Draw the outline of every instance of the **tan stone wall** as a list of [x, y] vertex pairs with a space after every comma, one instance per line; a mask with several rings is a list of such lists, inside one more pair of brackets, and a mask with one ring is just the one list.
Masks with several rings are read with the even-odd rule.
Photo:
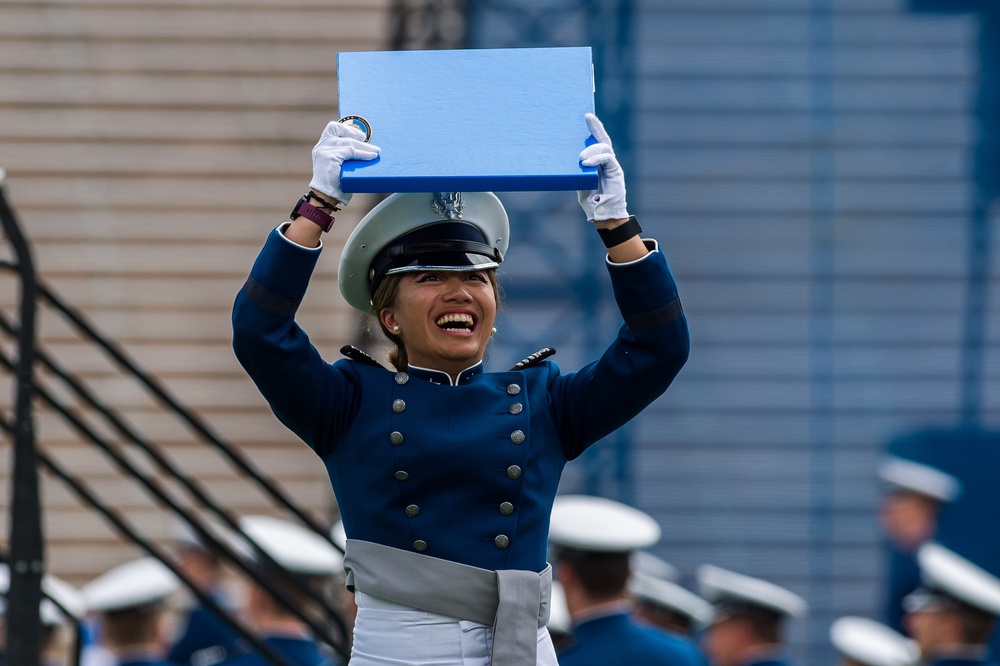
[[[227, 0], [164, 2], [97, 0], [86, 2], [0, 2], [0, 167], [7, 171], [7, 192], [30, 239], [40, 277], [227, 440], [236, 445], [324, 524], [335, 509], [322, 463], [278, 423], [236, 361], [230, 347], [230, 307], [267, 232], [283, 219], [310, 180], [310, 149], [326, 121], [337, 116], [336, 52], [385, 48], [389, 0]], [[88, 347], [49, 308], [38, 315], [43, 348], [111, 405], [217, 499], [239, 513], [276, 511], [267, 500], [96, 351]], [[55, 478], [42, 474], [49, 570], [76, 583], [138, 554]], [[77, 474], [144, 534], [160, 543], [173, 531], [173, 521], [136, 485], [125, 481], [103, 454], [82, 443], [82, 437], [40, 403], [37, 420], [38, 444]], [[339, 346], [357, 338], [361, 323], [344, 304], [335, 283], [338, 248], [372, 199], [361, 195], [339, 218], [300, 316], [315, 342], [332, 361]], [[10, 459], [0, 455], [0, 541], [7, 539]], [[7, 272], [0, 277], [0, 307], [16, 320], [17, 283]], [[74, 408], [115, 446], [124, 440], [85, 407]], [[69, 405], [78, 403], [40, 369], [41, 382]], [[9, 416], [13, 386], [5, 374], [0, 392], [4, 416]], [[1, 336], [0, 348], [8, 355], [14, 348], [8, 336]]]

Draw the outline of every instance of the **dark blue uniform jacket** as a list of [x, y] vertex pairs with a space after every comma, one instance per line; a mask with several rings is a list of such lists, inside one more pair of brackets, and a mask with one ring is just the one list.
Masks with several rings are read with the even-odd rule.
[[[307, 639], [284, 636], [263, 636], [263, 642], [285, 660], [289, 666], [334, 666], [337, 662], [330, 656], [320, 651], [315, 642]], [[222, 662], [220, 666], [272, 666], [272, 662], [257, 652], [247, 652], [235, 656]]]
[[519, 371], [485, 373], [481, 364], [464, 372], [457, 386], [434, 383], [437, 373], [414, 370], [404, 374], [349, 359], [326, 363], [293, 318], [320, 252], [289, 243], [277, 230], [270, 235], [236, 301], [233, 313], [235, 353], [279, 419], [323, 458], [337, 498], [347, 536], [488, 569], [544, 570], [550, 511], [565, 462], [628, 421], [665, 391], [688, 357], [689, 342], [687, 326], [664, 255], [657, 248], [641, 261], [609, 266], [614, 293], [625, 323], [601, 358], [576, 372], [563, 374], [555, 363], [546, 361]]
[[[170, 661], [179, 664], [190, 664], [194, 666], [208, 666], [221, 661], [235, 652], [238, 637], [234, 630], [205, 606], [197, 605], [188, 615], [179, 638], [172, 644], [168, 656]], [[225, 607], [226, 602], [219, 597], [217, 601]]]
[[705, 660], [692, 642], [645, 624], [638, 623], [624, 611], [590, 619], [575, 626], [573, 630], [574, 641], [570, 647], [558, 655], [559, 666], [607, 666], [613, 664], [625, 664], [637, 666], [705, 666]]
[[961, 657], [939, 657], [929, 661], [930, 666], [998, 666], [998, 662], [989, 653], [981, 659]]

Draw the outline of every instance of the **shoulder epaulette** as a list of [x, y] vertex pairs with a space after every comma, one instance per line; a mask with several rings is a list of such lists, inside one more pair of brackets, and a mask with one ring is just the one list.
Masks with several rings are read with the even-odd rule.
[[352, 345], [345, 345], [340, 350], [341, 354], [355, 361], [381, 368], [383, 368], [382, 365], [367, 353]]
[[523, 369], [537, 365], [543, 360], [555, 354], [556, 350], [555, 348], [545, 347], [533, 353], [513, 366], [510, 370], [513, 371], [523, 370]]

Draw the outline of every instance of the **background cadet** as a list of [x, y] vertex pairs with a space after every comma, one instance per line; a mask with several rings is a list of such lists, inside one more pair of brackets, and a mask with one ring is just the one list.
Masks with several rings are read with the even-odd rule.
[[839, 618], [832, 623], [830, 631], [830, 639], [839, 656], [839, 666], [915, 666], [919, 659], [919, 649], [915, 642], [883, 624], [863, 617], [848, 616]]
[[920, 649], [922, 661], [933, 666], [971, 666], [979, 664], [997, 664], [987, 645], [1000, 611], [1000, 580], [966, 559], [936, 543], [928, 543], [917, 551], [917, 561], [920, 568], [922, 587], [904, 599], [905, 623]]
[[920, 576], [914, 555], [920, 546], [933, 539], [937, 531], [938, 519], [942, 506], [955, 500], [961, 492], [961, 484], [955, 477], [931, 466], [895, 456], [888, 456], [879, 464], [878, 475], [885, 488], [880, 508], [880, 523], [889, 546], [885, 616], [887, 625], [898, 631], [906, 630], [902, 625], [902, 599], [919, 586]]
[[[244, 534], [273, 559], [274, 564], [262, 562], [259, 558], [252, 558], [259, 575], [264, 577], [301, 611], [318, 614], [314, 602], [297, 586], [287, 580], [286, 574], [291, 574], [317, 595], [326, 597], [334, 577], [343, 567], [343, 556], [327, 540], [299, 525], [270, 516], [248, 516], [241, 519], [240, 526]], [[306, 623], [260, 585], [251, 581], [247, 590], [243, 612], [257, 634], [270, 648], [296, 666], [327, 666], [335, 663], [333, 656], [315, 641]], [[263, 655], [248, 651], [221, 662], [229, 666], [271, 665]], [[275, 570], [279, 566], [285, 573]]]
[[[203, 605], [198, 602], [180, 612], [177, 622], [178, 631], [169, 649], [168, 658], [172, 662], [194, 666], [210, 666], [223, 660], [235, 652], [238, 639], [236, 632], [223, 620]], [[172, 544], [178, 566], [195, 585], [223, 608], [233, 609], [233, 605], [224, 590], [225, 569], [221, 555], [217, 550], [201, 540], [186, 523], [178, 523]], [[225, 534], [220, 526], [208, 523], [215, 534], [223, 539]]]
[[740, 574], [710, 565], [702, 565], [697, 572], [701, 595], [713, 605], [713, 617], [703, 636], [703, 647], [711, 666], [750, 666], [756, 664], [775, 666], [793, 663], [786, 651], [783, 632], [786, 617], [804, 618], [808, 606], [801, 597], [770, 582]]
[[143, 558], [128, 562], [112, 569], [85, 585], [80, 590], [88, 613], [96, 614], [98, 621], [97, 631], [99, 644], [113, 655], [119, 666], [167, 666], [164, 622], [168, 597], [178, 589], [180, 582], [164, 564], [153, 558]]
[[651, 546], [659, 540], [661, 531], [654, 519], [639, 510], [604, 498], [581, 496], [557, 496], [552, 512], [549, 537], [556, 564], [556, 579], [563, 587], [573, 626], [573, 644], [559, 655], [559, 666], [580, 666], [614, 664], [637, 664], [681, 666], [701, 666], [705, 661], [691, 643], [654, 627], [636, 622], [631, 615], [632, 608], [627, 588], [630, 571], [630, 555], [634, 551]]
[[674, 582], [638, 571], [633, 573], [629, 581], [628, 588], [634, 599], [635, 617], [642, 621], [648, 622], [664, 630], [689, 639], [694, 640], [700, 630], [709, 624], [713, 613], [711, 604], [692, 592]]

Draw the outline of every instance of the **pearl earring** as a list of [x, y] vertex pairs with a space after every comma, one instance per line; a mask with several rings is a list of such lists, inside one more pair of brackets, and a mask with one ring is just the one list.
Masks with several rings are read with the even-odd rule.
[[392, 331], [396, 334], [398, 334], [400, 331], [400, 327], [397, 325], [396, 325], [392, 327]]
[[494, 326], [491, 330], [491, 335], [496, 334], [497, 332], [497, 328], [495, 327]]

